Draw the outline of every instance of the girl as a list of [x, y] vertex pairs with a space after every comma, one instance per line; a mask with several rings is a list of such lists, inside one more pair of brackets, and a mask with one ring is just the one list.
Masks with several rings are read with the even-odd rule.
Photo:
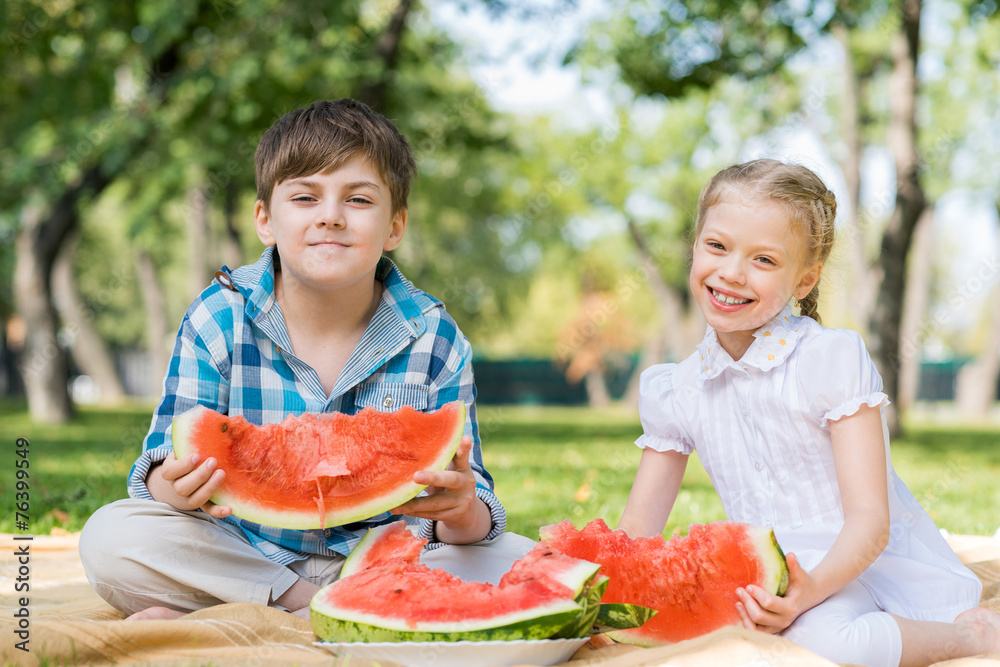
[[[680, 363], [654, 366], [642, 373], [640, 406], [642, 459], [620, 524], [632, 537], [660, 535], [675, 501], [689, 454], [696, 449], [731, 519], [773, 528], [789, 562], [790, 582], [786, 596], [778, 598], [755, 586], [737, 590], [737, 609], [746, 627], [782, 635], [836, 662], [872, 665], [921, 665], [953, 657], [1000, 651], [1000, 615], [979, 607], [981, 583], [956, 557], [931, 520], [892, 469], [882, 408], [889, 403], [880, 378], [857, 332], [822, 328], [816, 311], [820, 274], [834, 242], [835, 197], [809, 169], [772, 160], [758, 160], [724, 169], [709, 182], [700, 195], [689, 286], [708, 323], [708, 332], [695, 354]], [[794, 296], [803, 316], [795, 316], [789, 303]]]

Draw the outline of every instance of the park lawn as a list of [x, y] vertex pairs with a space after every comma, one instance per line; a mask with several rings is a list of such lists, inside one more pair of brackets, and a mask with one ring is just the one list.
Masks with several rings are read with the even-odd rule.
[[[536, 538], [538, 527], [570, 518], [577, 527], [598, 516], [615, 527], [625, 503], [640, 453], [633, 443], [641, 431], [636, 413], [619, 407], [600, 410], [575, 407], [485, 406], [479, 406], [479, 418], [486, 465], [495, 478], [497, 494], [508, 509], [508, 530]], [[29, 532], [47, 535], [53, 528], [76, 532], [96, 508], [126, 495], [125, 480], [149, 425], [152, 406], [145, 404], [115, 409], [82, 408], [77, 419], [64, 426], [35, 425], [28, 419], [23, 403], [0, 402], [0, 440], [6, 453], [0, 479], [4, 511], [0, 516], [0, 532], [15, 532], [16, 439], [29, 440], [30, 486]], [[992, 535], [1000, 525], [1000, 425], [961, 426], [909, 423], [906, 435], [893, 443], [893, 461], [901, 477], [940, 526], [953, 533]], [[665, 533], [683, 532], [688, 525], [724, 518], [721, 505], [703, 469], [693, 456]]]

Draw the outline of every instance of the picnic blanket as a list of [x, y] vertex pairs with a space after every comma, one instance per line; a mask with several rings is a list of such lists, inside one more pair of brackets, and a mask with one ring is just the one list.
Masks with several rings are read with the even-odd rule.
[[[226, 604], [196, 612], [176, 621], [127, 621], [94, 593], [86, 579], [77, 553], [78, 533], [34, 537], [30, 542], [29, 592], [17, 592], [14, 586], [21, 567], [14, 555], [23, 541], [15, 541], [13, 535], [0, 535], [0, 609], [0, 658], [4, 665], [75, 664], [83, 665], [138, 664], [156, 666], [205, 665], [335, 665], [339, 667], [395, 667], [388, 663], [335, 655], [313, 644], [316, 639], [307, 620], [257, 604]], [[613, 643], [601, 636], [580, 648], [563, 667], [715, 666], [830, 667], [833, 663], [781, 638], [730, 626], [694, 640], [651, 650]], [[1000, 539], [972, 536], [949, 536], [949, 542], [962, 560], [984, 581], [983, 605], [1000, 610]], [[948, 667], [982, 667], [1000, 664], [1000, 654], [936, 663]], [[26, 629], [21, 610], [21, 596], [29, 598]]]

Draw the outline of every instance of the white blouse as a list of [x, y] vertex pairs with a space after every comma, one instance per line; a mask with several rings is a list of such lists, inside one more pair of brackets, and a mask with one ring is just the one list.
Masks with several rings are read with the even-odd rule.
[[952, 621], [957, 614], [980, 603], [981, 582], [954, 555], [935, 525], [897, 475], [891, 464], [884, 410], [889, 401], [882, 391], [882, 381], [858, 333], [849, 330], [825, 328], [810, 318], [794, 316], [788, 306], [777, 317], [754, 333], [755, 340], [740, 360], [735, 362], [718, 342], [716, 332], [710, 328], [694, 355], [679, 363], [652, 366], [641, 375], [640, 416], [644, 432], [635, 444], [659, 451], [674, 450], [687, 455], [696, 450], [715, 487], [730, 519], [773, 528], [784, 552], [794, 552], [805, 570], [814, 569], [829, 549], [844, 523], [828, 423], [856, 412], [863, 405], [881, 408], [887, 461], [890, 516], [890, 545], [859, 578], [884, 610], [919, 620]]

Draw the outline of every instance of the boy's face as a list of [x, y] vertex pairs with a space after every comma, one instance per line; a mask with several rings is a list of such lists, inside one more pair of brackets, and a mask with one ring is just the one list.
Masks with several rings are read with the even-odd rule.
[[354, 286], [365, 280], [372, 280], [375, 268], [383, 252], [397, 248], [408, 220], [406, 208], [392, 213], [391, 194], [376, 170], [364, 156], [354, 156], [332, 172], [314, 174], [281, 182], [274, 187], [268, 212], [259, 200], [254, 212], [257, 235], [265, 245], [276, 245], [281, 259], [282, 280], [295, 282], [308, 289], [324, 291]]

